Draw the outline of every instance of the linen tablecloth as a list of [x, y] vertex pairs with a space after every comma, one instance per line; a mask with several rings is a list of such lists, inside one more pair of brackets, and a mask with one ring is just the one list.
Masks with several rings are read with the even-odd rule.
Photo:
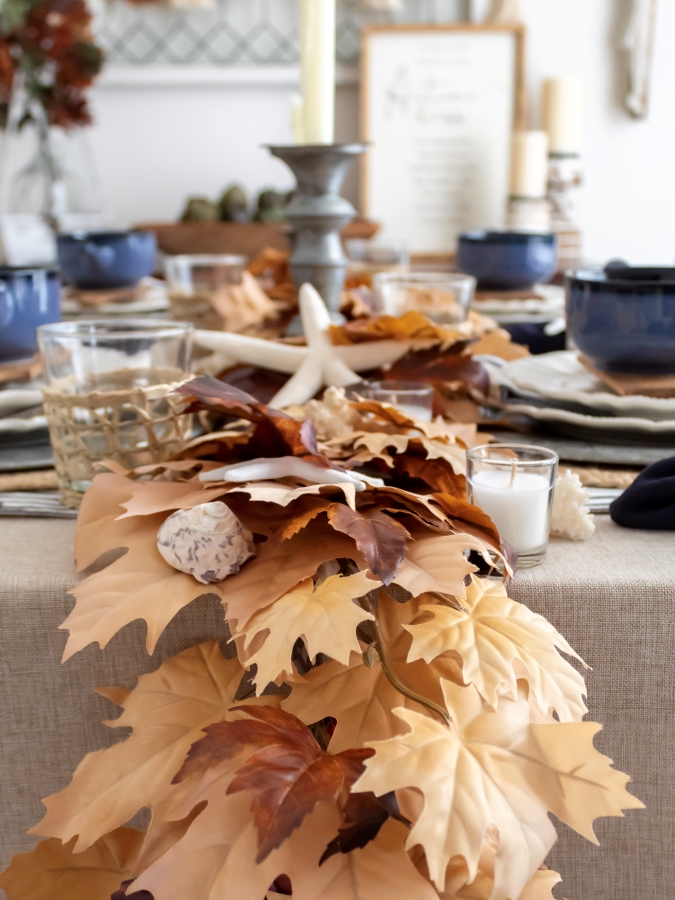
[[[595, 828], [602, 845], [596, 848], [558, 823], [562, 837], [549, 862], [566, 879], [558, 895], [573, 900], [666, 900], [675, 887], [675, 557], [675, 534], [624, 531], [602, 516], [595, 537], [584, 545], [554, 540], [545, 566], [517, 574], [509, 593], [549, 619], [594, 670], [587, 674], [590, 717], [605, 726], [595, 745], [634, 779], [630, 789], [648, 805], [645, 811], [629, 811], [625, 819], [600, 819]], [[74, 522], [24, 519], [0, 521], [0, 868], [4, 867], [14, 853], [31, 848], [35, 841], [24, 832], [42, 817], [41, 798], [65, 787], [82, 756], [124, 737], [103, 725], [102, 720], [116, 716], [115, 707], [92, 690], [107, 683], [132, 686], [137, 675], [155, 669], [161, 660], [201, 641], [225, 636], [218, 601], [202, 598], [180, 613], [163, 636], [153, 658], [144, 651], [145, 625], [137, 622], [123, 629], [103, 651], [93, 644], [62, 666], [60, 662], [66, 636], [58, 627], [73, 606], [67, 592], [76, 581], [71, 562]]]

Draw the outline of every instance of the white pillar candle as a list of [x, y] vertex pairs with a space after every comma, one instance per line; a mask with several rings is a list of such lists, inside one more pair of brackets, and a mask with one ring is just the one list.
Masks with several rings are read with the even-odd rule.
[[548, 137], [546, 133], [541, 131], [522, 131], [513, 133], [512, 144], [511, 177], [510, 196], [531, 199], [540, 199], [545, 197], [547, 193], [548, 171]]
[[577, 155], [581, 154], [583, 133], [583, 82], [581, 78], [574, 76], [544, 80], [542, 99], [542, 127], [547, 132], [549, 140], [549, 153], [554, 154]]
[[484, 470], [476, 472], [471, 478], [472, 502], [486, 513], [492, 520], [503, 538], [519, 553], [530, 553], [546, 546], [549, 536], [549, 512], [552, 487], [548, 479], [541, 475], [517, 471], [514, 476], [509, 469], [500, 471]]
[[336, 0], [301, 0], [301, 23], [300, 27], [303, 134], [304, 141], [309, 144], [329, 144], [334, 143], [336, 23]]

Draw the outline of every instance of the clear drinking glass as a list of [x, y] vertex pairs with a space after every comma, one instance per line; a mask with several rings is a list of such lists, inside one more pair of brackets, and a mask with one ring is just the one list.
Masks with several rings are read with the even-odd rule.
[[420, 421], [430, 422], [432, 418], [433, 398], [434, 390], [432, 386], [422, 382], [392, 380], [388, 381], [372, 382], [357, 389], [358, 393], [365, 398], [392, 405], [408, 415]]
[[550, 519], [558, 465], [558, 455], [547, 448], [514, 444], [495, 444], [476, 447], [467, 452], [467, 498], [469, 502], [483, 510], [493, 521], [502, 536], [518, 553], [518, 568], [528, 568], [540, 565], [546, 558], [550, 527]]
[[171, 315], [174, 320], [191, 322], [198, 328], [210, 330], [222, 330], [224, 325], [223, 318], [218, 312], [219, 300], [223, 300], [226, 307], [228, 305], [229, 291], [234, 285], [240, 285], [248, 261], [245, 256], [221, 254], [172, 255], [165, 258], [165, 273], [168, 284]]
[[143, 320], [88, 320], [40, 326], [37, 330], [38, 345], [46, 383], [43, 394], [56, 470], [64, 503], [77, 507], [95, 472], [95, 465], [109, 458], [128, 469], [165, 460], [182, 448], [191, 434], [191, 416], [182, 414], [183, 399], [172, 392], [189, 377], [192, 325], [188, 323], [156, 322]]
[[422, 273], [380, 273], [373, 276], [373, 287], [379, 308], [387, 315], [398, 316], [412, 310], [419, 311], [440, 324], [457, 324], [466, 320], [476, 289], [476, 278], [467, 275], [441, 272], [426, 272]]

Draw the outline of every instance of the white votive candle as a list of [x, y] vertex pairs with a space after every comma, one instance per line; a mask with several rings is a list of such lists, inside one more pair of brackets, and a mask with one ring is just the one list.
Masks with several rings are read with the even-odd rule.
[[530, 553], [546, 546], [549, 536], [549, 512], [552, 486], [549, 479], [542, 475], [506, 469], [501, 471], [485, 470], [474, 473], [471, 479], [472, 502], [486, 513], [492, 520], [503, 538], [519, 553]]

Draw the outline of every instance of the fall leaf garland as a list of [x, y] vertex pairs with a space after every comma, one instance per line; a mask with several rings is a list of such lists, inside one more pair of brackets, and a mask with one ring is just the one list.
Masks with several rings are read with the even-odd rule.
[[[258, 900], [291, 890], [295, 900], [509, 900], [545, 900], [559, 877], [541, 867], [556, 837], [549, 813], [594, 841], [593, 820], [642, 806], [626, 789], [627, 779], [592, 747], [599, 726], [583, 721], [585, 688], [581, 675], [560, 653], [577, 656], [547, 621], [511, 600], [500, 581], [477, 577], [469, 550], [489, 561], [499, 550], [499, 536], [490, 520], [461, 497], [455, 443], [378, 405], [364, 412], [382, 431], [332, 446], [357, 469], [354, 455], [394, 453], [383, 485], [357, 491], [348, 484], [313, 485], [292, 478], [270, 483], [201, 482], [200, 472], [260, 456], [296, 456], [333, 470], [339, 460], [322, 456], [309, 421], [298, 421], [214, 380], [198, 379], [184, 387], [191, 409], [217, 410], [226, 428], [195, 442], [175, 461], [133, 472], [116, 471], [97, 476], [83, 503], [76, 541], [78, 568], [97, 567], [75, 590], [76, 606], [64, 625], [69, 632], [66, 657], [95, 640], [103, 647], [121, 627], [138, 618], [146, 620], [148, 652], [177, 611], [208, 591], [220, 597], [233, 642], [229, 659], [214, 642], [187, 649], [140, 678], [134, 689], [101, 689], [124, 712], [108, 725], [133, 729], [127, 740], [84, 758], [68, 787], [46, 800], [47, 814], [32, 832], [47, 838], [31, 853], [16, 857], [0, 879], [9, 900], [51, 900], [67, 884], [69, 897], [85, 899]], [[218, 499], [226, 504], [255, 537], [256, 555], [225, 581], [207, 587], [166, 564], [156, 549], [157, 530], [170, 513]], [[122, 827], [144, 806], [153, 812], [145, 835]]]

